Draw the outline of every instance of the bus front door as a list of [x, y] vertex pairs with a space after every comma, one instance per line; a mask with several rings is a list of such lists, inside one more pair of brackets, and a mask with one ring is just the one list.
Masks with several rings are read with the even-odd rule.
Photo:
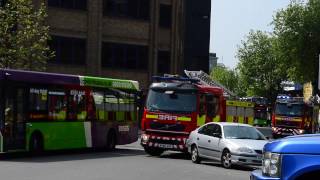
[[5, 107], [4, 112], [5, 116], [5, 120], [4, 145], [4, 151], [10, 151], [25, 150], [25, 125], [26, 121], [25, 112], [25, 105], [24, 101], [25, 97], [25, 92], [23, 88], [14, 88], [10, 86], [9, 85], [6, 89], [5, 96]]

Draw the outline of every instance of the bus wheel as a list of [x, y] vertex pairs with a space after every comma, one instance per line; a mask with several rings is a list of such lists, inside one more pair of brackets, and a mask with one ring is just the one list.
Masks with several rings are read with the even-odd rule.
[[116, 135], [114, 131], [112, 130], [110, 130], [109, 134], [108, 132], [106, 147], [107, 151], [111, 151], [115, 150], [116, 142]]
[[165, 151], [162, 149], [148, 147], [144, 147], [145, 152], [150, 155], [153, 156], [159, 156]]
[[43, 152], [43, 139], [41, 135], [39, 134], [33, 134], [31, 137], [30, 144], [30, 148], [29, 148], [31, 153], [36, 154]]

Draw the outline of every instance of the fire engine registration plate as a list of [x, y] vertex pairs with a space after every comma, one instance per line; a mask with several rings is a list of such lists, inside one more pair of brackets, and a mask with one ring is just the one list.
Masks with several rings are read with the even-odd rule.
[[173, 148], [173, 145], [171, 144], [158, 144], [158, 147], [161, 148]]

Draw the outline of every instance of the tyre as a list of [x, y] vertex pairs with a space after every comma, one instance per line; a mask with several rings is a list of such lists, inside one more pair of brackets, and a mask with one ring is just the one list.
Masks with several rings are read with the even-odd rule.
[[232, 167], [231, 156], [231, 154], [228, 150], [224, 150], [221, 157], [221, 164], [223, 167], [228, 169]]
[[150, 155], [153, 156], [159, 156], [165, 151], [162, 149], [156, 148], [144, 147], [145, 152]]
[[199, 157], [198, 148], [194, 145], [193, 144], [191, 151], [191, 159], [193, 163], [199, 164], [201, 162], [201, 158]]
[[117, 139], [116, 141], [116, 135], [114, 131], [112, 129], [108, 134], [107, 138], [106, 147], [107, 151], [114, 151], [115, 149], [116, 143]]
[[29, 149], [32, 154], [41, 154], [39, 153], [43, 152], [43, 139], [41, 135], [35, 134], [33, 135], [32, 135], [30, 140]]

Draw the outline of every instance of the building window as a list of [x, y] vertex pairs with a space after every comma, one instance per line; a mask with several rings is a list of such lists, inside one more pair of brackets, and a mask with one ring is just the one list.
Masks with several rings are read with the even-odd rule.
[[148, 48], [147, 46], [135, 45], [124, 44], [112, 43], [108, 43], [106, 42], [102, 44], [102, 65], [103, 67], [116, 68], [137, 69], [141, 69], [146, 70], [148, 66]]
[[170, 5], [160, 4], [160, 10], [159, 25], [160, 27], [169, 28], [171, 27], [172, 19], [172, 6]]
[[171, 65], [170, 56], [170, 52], [168, 51], [158, 51], [158, 74], [161, 75], [166, 73], [170, 74], [170, 63]]
[[6, 2], [5, 1], [7, 0], [0, 0], [0, 7], [4, 7]]
[[52, 39], [49, 43], [50, 48], [55, 51], [55, 56], [50, 62], [54, 63], [65, 64], [73, 64], [84, 65], [86, 61], [86, 40], [84, 39], [66, 37], [56, 36], [52, 36]]
[[48, 6], [51, 7], [65, 8], [70, 9], [75, 9], [86, 10], [87, 8], [87, 0], [48, 0]]
[[150, 14], [150, 0], [104, 0], [103, 7], [103, 14], [109, 16], [125, 17], [132, 18], [147, 20], [149, 20]]

